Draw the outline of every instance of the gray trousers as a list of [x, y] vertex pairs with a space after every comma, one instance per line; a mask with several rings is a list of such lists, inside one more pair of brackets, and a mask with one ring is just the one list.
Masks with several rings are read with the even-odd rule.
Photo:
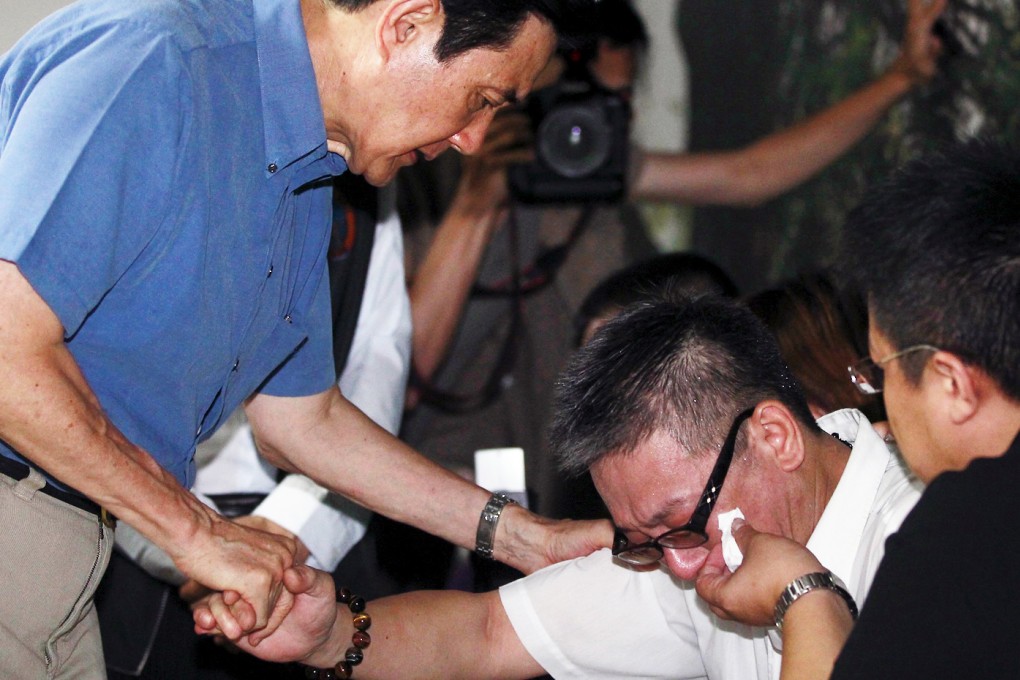
[[19, 482], [0, 473], [0, 529], [4, 538], [0, 554], [0, 678], [13, 680], [30, 679], [102, 679], [106, 677], [97, 618], [92, 602], [93, 594], [108, 564], [113, 544], [113, 530], [103, 525], [97, 516], [57, 500], [39, 491], [46, 480], [33, 469], [29, 476]]

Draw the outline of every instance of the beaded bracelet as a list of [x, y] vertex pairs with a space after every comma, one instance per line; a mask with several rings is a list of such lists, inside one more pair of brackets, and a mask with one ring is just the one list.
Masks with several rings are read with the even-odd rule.
[[364, 598], [353, 594], [350, 589], [343, 587], [338, 590], [337, 601], [346, 604], [353, 615], [353, 623], [355, 630], [351, 638], [352, 646], [347, 649], [343, 658], [337, 662], [334, 668], [323, 669], [311, 667], [305, 667], [305, 677], [310, 680], [323, 680], [348, 679], [352, 677], [354, 667], [360, 664], [364, 658], [363, 650], [370, 645], [371, 639], [368, 630], [371, 625], [371, 617], [364, 611], [366, 604]]

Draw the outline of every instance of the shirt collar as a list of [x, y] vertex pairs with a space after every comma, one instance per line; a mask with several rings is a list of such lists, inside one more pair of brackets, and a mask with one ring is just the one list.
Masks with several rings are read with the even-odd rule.
[[827, 415], [818, 420], [818, 425], [827, 432], [835, 435], [852, 445], [851, 453], [841, 478], [807, 544], [807, 548], [829, 569], [846, 583], [851, 584], [852, 571], [860, 542], [892, 453], [862, 413], [854, 409], [845, 409]]
[[304, 159], [308, 162], [329, 156], [331, 174], [340, 174], [346, 170], [346, 164], [340, 156], [327, 151], [323, 113], [298, 0], [253, 0], [256, 41], [259, 65], [262, 100], [266, 167], [274, 166], [272, 172]]

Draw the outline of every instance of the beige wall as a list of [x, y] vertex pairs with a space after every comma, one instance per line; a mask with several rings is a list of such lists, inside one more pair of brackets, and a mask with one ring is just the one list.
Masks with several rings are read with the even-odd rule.
[[70, 4], [70, 0], [0, 0], [0, 52], [5, 52], [16, 42], [18, 38], [37, 22], [60, 7]]
[[688, 104], [687, 68], [677, 34], [675, 17], [680, 0], [634, 0], [634, 6], [642, 16], [649, 34], [650, 48], [635, 93], [635, 108], [641, 112], [635, 121], [635, 137], [643, 148], [664, 151], [686, 149]]

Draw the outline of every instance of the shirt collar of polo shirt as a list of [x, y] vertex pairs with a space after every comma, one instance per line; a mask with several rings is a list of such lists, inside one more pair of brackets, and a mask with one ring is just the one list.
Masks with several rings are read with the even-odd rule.
[[893, 455], [862, 413], [854, 409], [845, 409], [825, 415], [818, 420], [818, 425], [826, 432], [837, 435], [852, 446], [844, 471], [807, 544], [807, 548], [818, 557], [819, 561], [844, 581], [855, 597], [859, 596], [852, 578], [857, 551], [877, 493]]
[[339, 175], [347, 170], [343, 157], [327, 151], [325, 125], [299, 2], [292, 0], [253, 0], [264, 128], [265, 164], [267, 171], [271, 173], [300, 161], [306, 164], [327, 158], [327, 173]]

